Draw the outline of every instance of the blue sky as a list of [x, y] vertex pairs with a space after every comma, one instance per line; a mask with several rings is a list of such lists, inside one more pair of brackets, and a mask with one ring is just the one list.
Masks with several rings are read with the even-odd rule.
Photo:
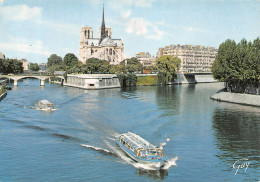
[[103, 3], [105, 8], [105, 25], [112, 28], [112, 38], [121, 38], [125, 46], [124, 52], [127, 57], [131, 57], [140, 52], [148, 52], [152, 55], [156, 56], [158, 48], [173, 44], [188, 44], [210, 46], [218, 48], [219, 44], [228, 39], [233, 39], [238, 42], [243, 38], [249, 40], [253, 40], [260, 36], [260, 0], [0, 0], [0, 52], [4, 53], [8, 58], [25, 58], [30, 62], [35, 62], [40, 63], [47, 62], [47, 58], [54, 53], [62, 57], [67, 53], [74, 53], [78, 58], [79, 50], [79, 38], [81, 26], [86, 25], [93, 27], [94, 37], [97, 37], [99, 27], [101, 27]]

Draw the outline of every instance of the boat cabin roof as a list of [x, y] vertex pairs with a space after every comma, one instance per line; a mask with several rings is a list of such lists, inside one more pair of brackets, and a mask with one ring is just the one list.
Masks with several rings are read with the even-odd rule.
[[129, 145], [136, 149], [144, 148], [142, 149], [146, 150], [154, 150], [156, 149], [155, 146], [150, 143], [138, 135], [130, 132], [126, 133], [125, 133], [120, 136], [119, 139], [124, 141]]
[[40, 100], [39, 103], [44, 104], [53, 104], [47, 100]]

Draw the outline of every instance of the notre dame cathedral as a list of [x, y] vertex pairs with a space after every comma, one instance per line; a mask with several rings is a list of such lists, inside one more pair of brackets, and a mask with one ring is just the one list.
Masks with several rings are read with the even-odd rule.
[[80, 43], [79, 60], [83, 63], [85, 64], [87, 59], [92, 58], [96, 58], [109, 61], [110, 64], [116, 65], [120, 63], [120, 62], [124, 60], [124, 45], [121, 39], [112, 39], [111, 37], [112, 31], [111, 33], [111, 28], [105, 27], [104, 12], [104, 6], [103, 8], [103, 14], [101, 27], [99, 30], [98, 34], [98, 38], [93, 38], [93, 32], [92, 27], [87, 26], [83, 26], [81, 29], [80, 34]]

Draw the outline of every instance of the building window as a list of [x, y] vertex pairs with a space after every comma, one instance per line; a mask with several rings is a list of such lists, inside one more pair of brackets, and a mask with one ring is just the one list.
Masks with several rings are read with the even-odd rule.
[[110, 47], [109, 54], [110, 55], [112, 55], [112, 49]]

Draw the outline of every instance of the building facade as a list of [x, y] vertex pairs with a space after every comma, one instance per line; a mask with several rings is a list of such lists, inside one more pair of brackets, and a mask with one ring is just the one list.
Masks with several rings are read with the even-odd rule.
[[100, 89], [113, 88], [117, 88], [121, 87], [120, 84], [120, 82], [117, 75], [113, 74], [82, 74], [80, 75], [67, 75], [67, 79], [65, 83], [64, 84], [65, 86], [69, 86], [74, 87], [86, 89]]
[[196, 45], [183, 45], [177, 44], [179, 45], [173, 45], [167, 46], [163, 48], [159, 48], [159, 49], [157, 53], [157, 57], [161, 57], [165, 55], [171, 55], [175, 57], [177, 57], [181, 59], [181, 66], [179, 71], [182, 72], [211, 72], [211, 67], [214, 61], [218, 51], [219, 50], [213, 47], [208, 47]]
[[103, 14], [101, 27], [99, 30], [98, 34], [98, 38], [93, 38], [93, 31], [92, 27], [87, 26], [83, 26], [81, 29], [80, 34], [80, 43], [79, 60], [83, 63], [85, 64], [87, 59], [92, 58], [97, 58], [102, 60], [106, 60], [110, 62], [110, 64], [116, 65], [120, 63], [120, 62], [124, 60], [124, 45], [122, 40], [120, 39], [112, 39], [111, 37], [112, 33], [111, 28], [107, 27], [105, 27], [104, 12], [104, 7], [103, 10]]
[[5, 59], [5, 55], [4, 54], [0, 52], [0, 59]]
[[38, 64], [41, 71], [45, 71], [47, 68], [47, 63], [40, 63]]
[[156, 58], [151, 56], [150, 53], [146, 52], [141, 52], [135, 55], [135, 56], [137, 59], [142, 65], [142, 66], [147, 67], [151, 67], [155, 66], [155, 64]]
[[29, 64], [27, 60], [23, 58], [24, 59], [21, 59], [22, 64], [23, 62], [23, 71], [28, 71], [29, 69]]

